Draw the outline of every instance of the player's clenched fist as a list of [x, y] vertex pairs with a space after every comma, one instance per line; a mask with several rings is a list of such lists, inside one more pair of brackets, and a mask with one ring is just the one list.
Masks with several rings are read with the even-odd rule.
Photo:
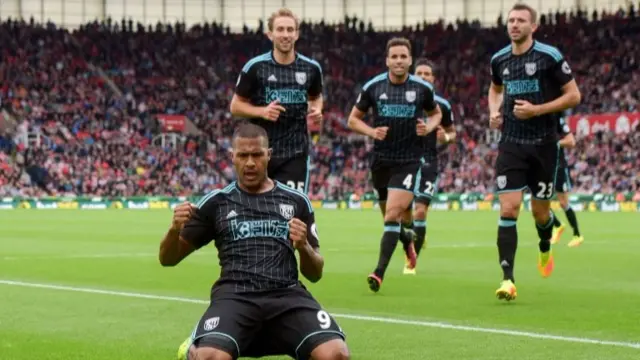
[[184, 225], [191, 217], [195, 211], [196, 207], [188, 202], [183, 202], [175, 207], [172, 222], [172, 230], [178, 231], [182, 230]]
[[538, 106], [530, 103], [530, 102], [523, 100], [515, 100], [514, 111], [514, 115], [518, 118], [524, 120], [529, 119], [535, 117], [539, 114], [539, 110]]
[[489, 125], [490, 123], [490, 129], [497, 129], [501, 127], [502, 125], [502, 115], [499, 113], [491, 113], [490, 116], [490, 120]]
[[276, 121], [280, 115], [281, 112], [286, 112], [285, 108], [281, 105], [279, 100], [275, 100], [265, 107], [264, 108], [262, 116], [264, 119], [272, 121]]
[[386, 137], [388, 130], [389, 127], [383, 126], [385, 127], [376, 127], [371, 137], [377, 140], [384, 140]]
[[312, 107], [308, 109], [307, 120], [309, 120], [315, 125], [319, 125], [323, 117], [322, 110], [323, 109], [317, 108]]
[[416, 127], [416, 132], [418, 136], [425, 136], [432, 132], [435, 128], [429, 128], [429, 127], [425, 121], [419, 118]]
[[292, 242], [295, 249], [299, 249], [303, 247], [307, 244], [307, 225], [300, 220], [296, 218], [292, 218], [289, 222], [289, 237]]
[[427, 128], [426, 124], [423, 120], [419, 119], [418, 120], [416, 128], [416, 132], [418, 136], [423, 136], [427, 135]]
[[449, 141], [447, 135], [442, 126], [438, 126], [436, 131], [436, 135], [438, 142], [443, 144], [448, 142]]

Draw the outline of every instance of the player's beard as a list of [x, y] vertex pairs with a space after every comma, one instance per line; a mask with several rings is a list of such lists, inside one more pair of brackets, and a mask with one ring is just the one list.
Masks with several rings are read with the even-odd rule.
[[525, 43], [530, 36], [531, 33], [526, 32], [524, 31], [520, 31], [520, 33], [511, 37], [511, 39], [514, 43], [519, 44]]

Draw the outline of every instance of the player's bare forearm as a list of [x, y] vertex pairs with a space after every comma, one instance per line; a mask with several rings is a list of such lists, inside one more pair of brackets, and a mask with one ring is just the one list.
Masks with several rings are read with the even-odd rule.
[[361, 134], [367, 136], [374, 138], [375, 136], [375, 130], [363, 121], [362, 118], [365, 115], [362, 112], [355, 108], [354, 108], [349, 116], [348, 121], [348, 127], [352, 130]]
[[562, 87], [562, 95], [556, 99], [550, 102], [545, 103], [538, 105], [538, 116], [551, 113], [557, 113], [576, 107], [581, 101], [581, 94], [574, 79], [572, 80]]
[[442, 113], [439, 106], [437, 105], [435, 109], [430, 112], [427, 113], [428, 118], [427, 123], [427, 128], [429, 132], [433, 131], [435, 129], [440, 125], [442, 118]]
[[494, 114], [500, 112], [503, 104], [503, 96], [504, 94], [502, 86], [499, 86], [492, 83], [490, 86], [488, 94], [488, 102], [490, 113]]
[[324, 260], [321, 254], [313, 248], [308, 243], [303, 247], [298, 250], [300, 257], [300, 270], [304, 277], [313, 283], [314, 283], [320, 280], [322, 276], [324, 264]]
[[563, 148], [574, 148], [576, 144], [576, 141], [574, 136], [572, 135], [574, 134], [569, 134], [564, 137], [558, 142], [559, 146]]
[[309, 98], [308, 103], [309, 108], [313, 108], [322, 110], [323, 108], [323, 98], [322, 94], [321, 94], [317, 96], [312, 98], [312, 97]]
[[166, 234], [160, 246], [159, 255], [159, 260], [162, 266], [168, 267], [169, 266], [174, 266], [181, 262], [185, 258], [194, 251], [194, 248], [186, 241], [180, 237], [180, 230], [171, 228]]
[[230, 105], [230, 111], [233, 116], [243, 117], [250, 118], [262, 118], [263, 108], [264, 107], [256, 106], [236, 95], [233, 95]]
[[322, 114], [323, 106], [323, 99], [322, 94], [315, 97], [310, 97], [308, 101], [308, 108], [311, 115], [312, 113], [312, 120], [317, 127], [318, 125], [321, 130], [323, 127], [323, 117], [319, 114]]

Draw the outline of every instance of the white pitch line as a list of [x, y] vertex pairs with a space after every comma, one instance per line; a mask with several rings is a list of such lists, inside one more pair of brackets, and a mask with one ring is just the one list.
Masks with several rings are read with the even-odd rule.
[[[93, 259], [106, 258], [104, 259], [113, 258], [125, 258], [148, 257], [157, 257], [158, 253], [147, 252], [147, 253], [142, 252], [140, 253], [110, 253], [84, 254], [62, 255], [43, 255], [21, 256], [7, 256], [0, 258], [0, 260], [12, 261], [25, 260], [40, 260], [73, 259]], [[200, 252], [189, 255], [191, 257], [215, 254], [215, 252]]]
[[[335, 317], [362, 321], [379, 322], [392, 324], [409, 325], [463, 331], [481, 333], [486, 333], [529, 338], [545, 340], [551, 340], [575, 343], [612, 346], [636, 349], [640, 349], [640, 343], [602, 340], [581, 337], [563, 336], [530, 332], [513, 330], [457, 325], [440, 322], [410, 320], [406, 320], [394, 318], [369, 316], [352, 314], [347, 314], [331, 313]], [[188, 303], [200, 304], [207, 305], [210, 301], [180, 297], [165, 296], [149, 294], [127, 292], [95, 289], [93, 288], [75, 287], [7, 280], [0, 280], [0, 285], [16, 286], [34, 288], [75, 292], [106, 295], [157, 300], [161, 300]]]
[[102, 258], [113, 258], [140, 257], [144, 257], [157, 256], [157, 253], [105, 253], [103, 254], [86, 254], [64, 255], [43, 255], [21, 256], [6, 256], [1, 259], [4, 260], [11, 261], [22, 260], [40, 260], [63, 259], [79, 259]]

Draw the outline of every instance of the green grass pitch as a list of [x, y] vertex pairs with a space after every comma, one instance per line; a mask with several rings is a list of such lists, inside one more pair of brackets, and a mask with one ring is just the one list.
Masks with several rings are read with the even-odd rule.
[[[516, 276], [519, 298], [513, 303], [501, 303], [493, 296], [501, 278], [495, 242], [498, 215], [494, 212], [434, 212], [429, 215], [428, 247], [419, 260], [417, 276], [402, 275], [403, 257], [399, 245], [380, 293], [371, 294], [364, 280], [377, 261], [382, 222], [376, 210], [316, 210], [322, 252], [326, 260], [324, 279], [308, 287], [330, 313], [334, 314], [347, 335], [353, 360], [400, 359], [466, 359], [481, 360], [510, 358], [527, 360], [640, 359], [640, 221], [636, 213], [577, 213], [586, 242], [576, 249], [566, 247], [571, 231], [567, 229], [560, 244], [554, 247], [557, 268], [551, 277], [543, 280], [536, 270], [537, 240], [530, 213], [523, 212], [519, 221], [519, 248], [516, 260]], [[200, 251], [175, 268], [162, 268], [157, 261], [157, 248], [170, 222], [171, 212], [164, 210], [137, 211], [133, 210], [81, 211], [67, 210], [20, 210], [0, 212], [0, 360], [42, 359], [53, 360], [89, 359], [108, 360], [174, 359], [178, 345], [186, 338], [206, 307], [209, 290], [218, 273], [217, 255], [212, 245]]]

